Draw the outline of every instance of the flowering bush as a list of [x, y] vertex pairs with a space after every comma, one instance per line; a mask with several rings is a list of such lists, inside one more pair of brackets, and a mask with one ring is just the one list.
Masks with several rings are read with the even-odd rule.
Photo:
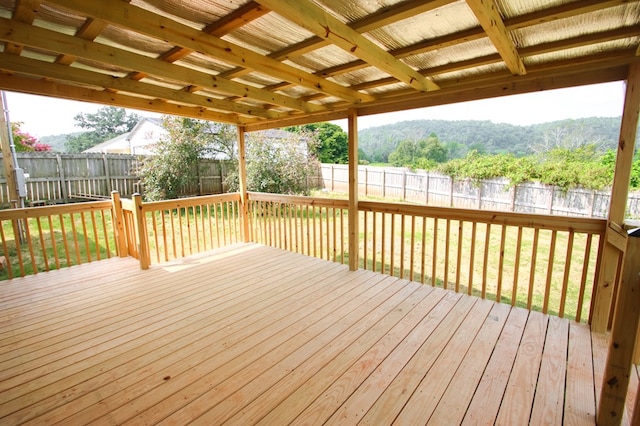
[[16, 152], [47, 152], [52, 150], [51, 146], [39, 142], [37, 138], [21, 130], [20, 127], [22, 123], [11, 123], [11, 126], [15, 148]]

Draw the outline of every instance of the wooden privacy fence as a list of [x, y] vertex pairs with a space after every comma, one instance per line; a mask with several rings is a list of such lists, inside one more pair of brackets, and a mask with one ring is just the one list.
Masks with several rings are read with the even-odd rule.
[[[479, 211], [360, 201], [359, 267], [510, 304], [583, 321], [589, 318], [590, 304], [606, 222], [600, 219], [556, 217]], [[288, 250], [343, 263], [348, 263], [348, 201], [342, 200], [250, 193], [251, 237], [254, 241]]]
[[[573, 188], [566, 191], [556, 187], [533, 182], [529, 182], [511, 186], [508, 179], [488, 179], [477, 182], [469, 179], [454, 180], [449, 176], [431, 172], [412, 172], [403, 168], [387, 168], [360, 166], [358, 169], [359, 195], [407, 201], [427, 205], [540, 214], [606, 218], [608, 213], [610, 192]], [[348, 192], [348, 165], [322, 164], [320, 170], [323, 188], [333, 192]], [[640, 219], [640, 193], [629, 193], [627, 205], [627, 217]]]
[[[138, 171], [145, 157], [119, 154], [71, 154], [29, 153], [19, 152], [16, 156], [19, 167], [23, 169], [28, 176], [26, 180], [27, 188], [27, 204], [36, 205], [66, 203], [80, 200], [109, 199], [112, 191], [118, 191], [122, 197], [130, 197], [135, 193], [144, 190], [140, 187]], [[198, 173], [198, 186], [183, 189], [183, 195], [219, 194], [223, 192], [223, 187], [225, 168], [224, 163], [217, 160], [204, 159], [188, 173]], [[9, 200], [3, 163], [0, 161], [0, 206], [9, 207]]]

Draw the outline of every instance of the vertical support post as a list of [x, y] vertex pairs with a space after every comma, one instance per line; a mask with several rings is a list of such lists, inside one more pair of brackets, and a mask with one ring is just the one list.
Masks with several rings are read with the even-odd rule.
[[124, 218], [119, 191], [111, 191], [112, 205], [112, 210], [113, 216], [116, 247], [117, 247], [119, 257], [123, 258], [128, 256], [128, 252], [124, 224]]
[[603, 378], [601, 397], [599, 403], [597, 419], [597, 425], [619, 425], [622, 419], [632, 366], [637, 333], [640, 317], [640, 262], [640, 228], [628, 232], [627, 242], [622, 272], [609, 347]]
[[138, 251], [140, 264], [140, 268], [144, 270], [148, 269], [150, 264], [150, 253], [146, 225], [146, 220], [143, 208], [142, 198], [141, 194], [137, 193], [133, 195], [134, 209], [134, 216], [136, 227], [136, 232], [138, 240]]
[[357, 110], [349, 110], [348, 117], [348, 155], [349, 177], [349, 213], [348, 217], [349, 233], [349, 270], [354, 271], [358, 270], [359, 260], [359, 222], [358, 199], [358, 154], [357, 123]]
[[245, 134], [245, 129], [242, 125], [237, 127], [238, 137], [238, 163], [239, 185], [241, 202], [240, 215], [243, 242], [250, 242], [249, 233], [249, 225], [248, 202], [247, 182], [246, 159]]
[[593, 302], [593, 314], [591, 318], [592, 332], [606, 332], [609, 324], [609, 315], [612, 304], [612, 297], [617, 276], [620, 250], [612, 241], [618, 239], [615, 230], [622, 228], [627, 201], [631, 170], [633, 160], [637, 126], [640, 109], [640, 64], [632, 64], [629, 69], [619, 141], [617, 151], [614, 179], [611, 194], [607, 228], [605, 234], [605, 243], [599, 260], [600, 268], [596, 283], [595, 296]]

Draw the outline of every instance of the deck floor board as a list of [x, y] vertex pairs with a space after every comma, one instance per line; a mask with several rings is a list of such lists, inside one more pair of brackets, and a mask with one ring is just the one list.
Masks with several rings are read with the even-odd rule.
[[[607, 336], [591, 334], [588, 326], [368, 271], [350, 272], [346, 266], [254, 244], [241, 244], [140, 270], [135, 260], [115, 258], [0, 283], [0, 424], [266, 424], [524, 424], [594, 424], [607, 347]], [[634, 370], [628, 401], [634, 400], [638, 377]], [[631, 412], [627, 409], [624, 421], [628, 423]]]

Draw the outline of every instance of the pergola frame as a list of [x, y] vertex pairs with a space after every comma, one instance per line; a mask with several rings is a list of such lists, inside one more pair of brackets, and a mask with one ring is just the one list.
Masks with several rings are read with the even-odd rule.
[[[368, 10], [365, 2], [349, 2], [353, 10], [344, 9], [346, 3], [335, 0], [262, 0], [243, 2], [198, 0], [185, 7], [186, 2], [156, 1], [17, 0], [0, 4], [0, 89], [131, 108], [236, 124], [238, 128], [240, 184], [246, 237], [248, 231], [245, 149], [245, 132], [328, 120], [349, 119], [349, 254], [358, 253], [357, 118], [361, 116], [565, 87], [626, 80], [627, 86], [606, 235], [602, 242], [602, 261], [596, 285], [592, 330], [604, 332], [612, 321], [610, 309], [618, 272], [627, 244], [623, 223], [640, 108], [640, 67], [637, 62], [640, 42], [640, 6], [637, 1], [594, 0], [546, 3], [534, 10], [513, 1], [398, 0], [379, 10]], [[615, 398], [605, 399], [598, 413], [612, 412]], [[349, 258], [350, 269], [357, 270], [357, 255]], [[450, 28], [441, 29], [441, 21], [449, 19]]]

